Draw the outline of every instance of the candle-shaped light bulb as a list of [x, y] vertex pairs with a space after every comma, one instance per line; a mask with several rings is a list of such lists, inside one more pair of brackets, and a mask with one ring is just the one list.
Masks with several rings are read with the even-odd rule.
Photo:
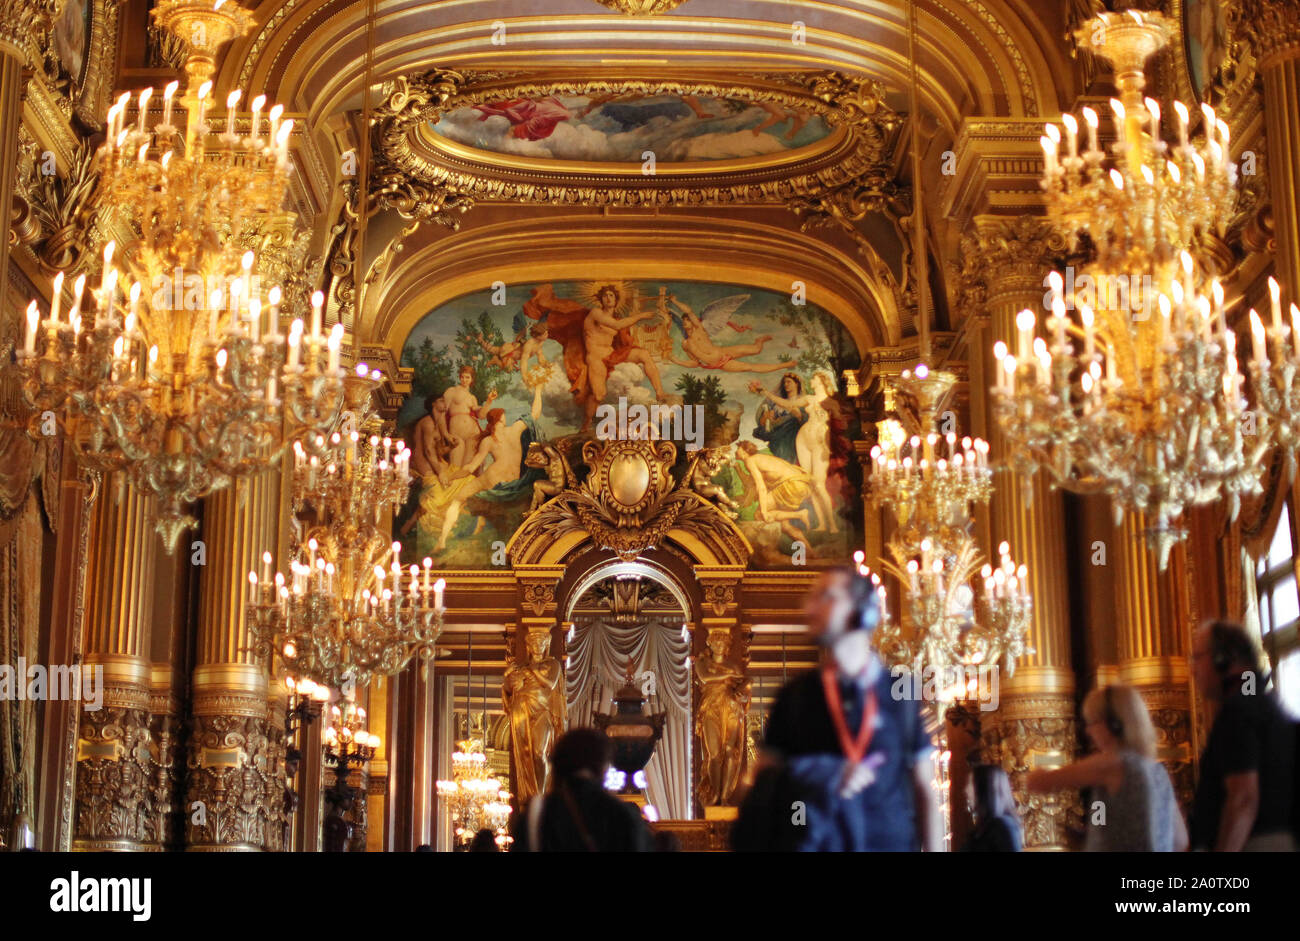
[[1090, 107], [1086, 106], [1081, 111], [1088, 129], [1088, 147], [1090, 152], [1094, 152], [1098, 151], [1098, 136], [1099, 118], [1095, 110]]
[[344, 333], [343, 325], [339, 323], [332, 328], [328, 342], [329, 355], [328, 364], [328, 369], [332, 372], [339, 368], [341, 345]]
[[144, 134], [146, 127], [146, 123], [148, 102], [152, 96], [153, 91], [152, 87], [148, 87], [141, 91], [138, 99], [139, 105], [138, 123], [137, 127], [138, 133]]
[[1274, 277], [1270, 276], [1268, 280], [1268, 288], [1270, 299], [1272, 319], [1274, 331], [1280, 333], [1282, 327], [1280, 297], [1280, 286]]
[[30, 355], [35, 353], [35, 342], [40, 318], [37, 303], [34, 299], [28, 306], [26, 315], [27, 321], [27, 330], [24, 347], [26, 354]]
[[174, 102], [174, 97], [179, 87], [179, 81], [173, 80], [164, 88], [164, 107], [163, 126], [167, 127], [171, 126], [172, 111]]
[[1266, 363], [1266, 340], [1262, 322], [1256, 310], [1250, 309], [1249, 315], [1252, 337], [1252, 345], [1255, 361], [1262, 366]]
[[1177, 119], [1179, 135], [1179, 141], [1180, 147], [1185, 148], [1188, 146], [1188, 131], [1189, 111], [1184, 103], [1176, 100], [1173, 106]]
[[1032, 345], [1035, 317], [1030, 309], [1026, 308], [1017, 313], [1016, 322], [1019, 333], [1018, 354], [1022, 359], [1028, 356]]
[[1161, 110], [1157, 101], [1147, 96], [1144, 100], [1145, 107], [1151, 118], [1150, 131], [1153, 137], [1158, 137], [1161, 117]]
[[1067, 113], [1062, 115], [1062, 123], [1065, 128], [1068, 152], [1069, 157], [1074, 158], [1077, 154], [1077, 136], [1078, 126], [1077, 121], [1072, 114]]
[[321, 329], [322, 315], [322, 311], [324, 300], [324, 294], [320, 291], [316, 291], [311, 295], [312, 318], [311, 322], [312, 326], [312, 336], [313, 340], [319, 340]]
[[226, 98], [227, 112], [226, 135], [232, 138], [235, 134], [235, 127], [236, 107], [242, 96], [242, 91], [239, 89], [234, 89]]

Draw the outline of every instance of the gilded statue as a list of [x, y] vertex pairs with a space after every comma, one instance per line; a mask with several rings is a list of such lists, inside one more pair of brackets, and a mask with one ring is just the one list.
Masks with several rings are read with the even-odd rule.
[[549, 656], [551, 630], [544, 628], [529, 629], [526, 641], [527, 660], [522, 663], [512, 656], [503, 678], [502, 695], [506, 714], [509, 718], [514, 766], [513, 789], [522, 806], [533, 796], [545, 792], [549, 782], [549, 754], [554, 741], [563, 730], [566, 710], [563, 665], [559, 659]]
[[695, 729], [701, 746], [701, 769], [699, 792], [701, 803], [706, 806], [726, 806], [733, 802], [744, 764], [746, 716], [751, 696], [751, 685], [743, 670], [727, 660], [730, 641], [728, 629], [711, 629], [708, 636], [708, 651], [697, 660], [695, 670], [701, 689]]

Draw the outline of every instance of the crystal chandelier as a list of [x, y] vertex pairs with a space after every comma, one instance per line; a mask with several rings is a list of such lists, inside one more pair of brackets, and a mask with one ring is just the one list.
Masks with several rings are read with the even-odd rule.
[[1268, 281], [1271, 306], [1271, 321], [1266, 327], [1255, 310], [1249, 310], [1252, 334], [1253, 356], [1249, 366], [1259, 410], [1265, 415], [1273, 434], [1273, 440], [1284, 450], [1288, 485], [1293, 482], [1296, 474], [1296, 452], [1300, 445], [1300, 370], [1300, 310], [1295, 303], [1290, 303], [1288, 324], [1283, 323], [1279, 285], [1271, 276]]
[[294, 458], [291, 486], [293, 513], [305, 523], [305, 539], [293, 546], [289, 575], [271, 572], [271, 553], [263, 554], [263, 572], [249, 572], [255, 595], [248, 608], [249, 628], [263, 654], [276, 650], [290, 672], [333, 688], [364, 687], [375, 674], [394, 675], [418, 655], [423, 661], [433, 657], [443, 626], [445, 580], [431, 578], [431, 558], [405, 569], [400, 565], [401, 544], [390, 540], [380, 525], [384, 510], [395, 511], [404, 503], [410, 488], [409, 451], [401, 441], [380, 436], [383, 421], [371, 410], [370, 397], [381, 376], [361, 363], [346, 384], [347, 408], [337, 431], [293, 444]]
[[490, 775], [487, 766], [487, 758], [480, 739], [468, 739], [458, 742], [457, 750], [452, 755], [452, 768], [453, 780], [437, 780], [436, 785], [438, 797], [446, 802], [457, 841], [467, 845], [480, 829], [488, 829], [494, 832], [497, 845], [504, 849], [513, 840], [506, 832], [511, 812], [509, 801], [511, 796], [498, 779]]
[[[100, 177], [96, 196], [102, 229], [125, 233], [123, 244], [106, 243], [98, 287], [77, 276], [67, 314], [62, 316], [65, 273], [55, 276], [49, 317], [42, 319], [36, 301], [28, 307], [26, 339], [16, 361], [35, 423], [59, 411], [77, 420], [69, 435], [84, 464], [103, 471], [123, 471], [137, 490], [157, 497], [156, 523], [170, 550], [193, 520], [184, 506], [241, 478], [259, 473], [278, 459], [289, 436], [315, 432], [330, 425], [340, 402], [343, 372], [339, 367], [342, 326], [324, 336], [317, 304], [309, 337], [298, 319], [286, 337], [280, 330], [280, 287], [260, 285], [255, 254], [242, 249], [268, 220], [281, 214], [290, 181], [289, 140], [293, 124], [274, 106], [263, 119], [264, 98], [254, 100], [247, 133], [237, 133], [238, 90], [227, 97], [224, 129], [209, 125], [210, 80], [186, 92], [181, 120], [176, 112], [178, 81], [163, 90], [160, 116], [152, 87], [139, 92], [131, 118], [132, 96], [124, 93], [107, 112], [107, 137], [96, 156]], [[238, 5], [165, 3], [165, 25], [187, 44], [203, 38], [223, 42], [251, 20]], [[211, 55], [191, 45], [190, 80], [211, 73]]]
[[[1144, 96], [1143, 62], [1167, 43], [1174, 27], [1157, 12], [1102, 13], [1076, 33], [1082, 46], [1111, 61], [1121, 97], [1110, 102], [1118, 135], [1109, 157], [1097, 145], [1097, 113], [1084, 108], [1087, 144], [1081, 153], [1076, 119], [1064, 115], [1066, 153], [1060, 154], [1061, 132], [1052, 124], [1043, 138], [1048, 217], [1072, 242], [1087, 234], [1096, 256], [1079, 279], [1052, 272], [1044, 336], [1036, 336], [1037, 316], [1028, 309], [1017, 316], [1018, 342], [1014, 352], [999, 342], [994, 411], [1007, 437], [1010, 463], [1026, 482], [1044, 467], [1057, 485], [1076, 492], [1105, 492], [1112, 498], [1117, 523], [1124, 510], [1146, 514], [1146, 541], [1165, 569], [1172, 547], [1187, 535], [1178, 521], [1185, 508], [1227, 498], [1234, 519], [1242, 496], [1260, 492], [1261, 459], [1272, 444], [1270, 415], [1247, 410], [1232, 332], [1227, 326], [1220, 284], [1199, 274], [1192, 253], [1201, 237], [1222, 232], [1235, 200], [1236, 170], [1230, 160], [1227, 125], [1204, 105], [1205, 138], [1194, 145], [1188, 138], [1188, 108], [1176, 101], [1177, 144], [1159, 138], [1161, 106]], [[1067, 312], [1078, 311], [1077, 325]]]
[[[883, 621], [877, 631], [881, 653], [891, 662], [919, 671], [925, 665], [945, 677], [957, 665], [981, 666], [1001, 663], [1011, 675], [1016, 658], [1027, 652], [1025, 643], [1032, 607], [1025, 566], [1013, 563], [1007, 542], [1000, 544], [998, 567], [986, 563], [969, 527], [974, 505], [988, 503], [994, 489], [986, 441], [938, 431], [938, 418], [957, 377], [947, 372], [933, 372], [924, 364], [903, 372], [895, 387], [914, 407], [895, 409], [894, 390], [888, 390], [886, 407], [901, 417], [880, 422], [880, 443], [872, 447], [871, 500], [876, 509], [889, 507], [898, 523], [888, 542], [883, 568], [898, 580], [903, 601], [900, 620], [891, 620], [879, 576], [871, 575], [881, 593]], [[867, 575], [862, 552], [854, 558]]]
[[327, 758], [332, 764], [362, 764], [372, 760], [381, 743], [380, 738], [366, 730], [366, 710], [349, 695], [330, 707], [330, 725], [324, 729], [324, 741]]
[[1071, 113], [1062, 116], [1067, 152], [1060, 154], [1061, 128], [1049, 123], [1041, 141], [1045, 157], [1044, 185], [1048, 215], [1074, 247], [1085, 233], [1094, 246], [1096, 270], [1110, 274], [1147, 273], [1153, 266], [1174, 267], [1178, 249], [1192, 246], [1198, 237], [1211, 232], [1222, 235], [1236, 199], [1236, 168], [1230, 158], [1228, 127], [1207, 103], [1201, 106], [1207, 133], [1194, 145], [1188, 135], [1190, 113], [1182, 101], [1173, 104], [1178, 130], [1178, 144], [1160, 139], [1161, 107], [1145, 94], [1144, 62], [1166, 45], [1178, 27], [1160, 13], [1129, 10], [1122, 13], [1101, 13], [1075, 32], [1080, 47], [1106, 59], [1112, 65], [1120, 98], [1109, 101], [1118, 138], [1109, 158], [1098, 143], [1099, 115], [1089, 107], [1081, 109], [1087, 141], [1080, 151], [1079, 122]]

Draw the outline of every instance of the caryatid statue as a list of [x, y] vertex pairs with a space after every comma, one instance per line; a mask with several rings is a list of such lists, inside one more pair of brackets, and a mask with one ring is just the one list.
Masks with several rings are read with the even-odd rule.
[[535, 795], [546, 792], [549, 781], [549, 754], [556, 738], [563, 732], [566, 709], [563, 665], [559, 659], [549, 656], [551, 633], [549, 628], [530, 628], [526, 638], [526, 660], [522, 663], [511, 656], [503, 680], [502, 693], [505, 710], [510, 722], [512, 751], [514, 760], [513, 791], [522, 806]]
[[707, 637], [708, 651], [696, 661], [695, 671], [701, 690], [695, 726], [701, 749], [700, 800], [704, 806], [727, 806], [733, 801], [740, 779], [745, 755], [745, 720], [751, 696], [751, 685], [743, 670], [727, 660], [731, 634], [727, 628], [712, 628]]

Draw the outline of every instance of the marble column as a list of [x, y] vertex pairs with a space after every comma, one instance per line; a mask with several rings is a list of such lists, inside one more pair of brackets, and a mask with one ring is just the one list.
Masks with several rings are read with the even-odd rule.
[[[1017, 660], [1013, 677], [1000, 676], [999, 708], [980, 715], [981, 744], [985, 759], [1000, 763], [1009, 773], [1022, 811], [1027, 849], [1064, 849], [1074, 800], [1066, 795], [1027, 795], [1023, 789], [1024, 776], [1035, 767], [1057, 766], [1073, 759], [1076, 739], [1075, 679], [1071, 661], [1067, 556], [1063, 498], [1041, 470], [1027, 481], [1018, 471], [999, 470], [989, 511], [987, 553], [994, 555], [1000, 542], [1007, 541], [1014, 561], [1027, 567], [1033, 610], [1027, 644], [1033, 651]], [[999, 340], [1012, 345], [1016, 340], [1015, 317], [1025, 307], [1041, 315], [1045, 277], [1063, 247], [1044, 220], [1034, 216], [982, 217], [964, 243], [964, 279], [975, 302], [967, 315], [980, 317], [969, 341], [972, 431], [988, 440], [994, 466], [1006, 467], [1007, 445], [994, 418], [990, 390], [994, 377], [993, 344]]]
[[279, 473], [270, 471], [212, 494], [206, 501], [201, 539], [191, 543], [190, 553], [203, 552], [203, 567], [200, 579], [200, 607], [191, 703], [193, 724], [187, 757], [186, 844], [189, 851], [257, 851], [277, 846], [280, 821], [275, 803], [282, 795], [283, 772], [271, 734], [269, 678], [255, 651], [245, 618], [245, 606], [251, 591], [247, 573], [260, 567], [260, 553], [276, 546]]

